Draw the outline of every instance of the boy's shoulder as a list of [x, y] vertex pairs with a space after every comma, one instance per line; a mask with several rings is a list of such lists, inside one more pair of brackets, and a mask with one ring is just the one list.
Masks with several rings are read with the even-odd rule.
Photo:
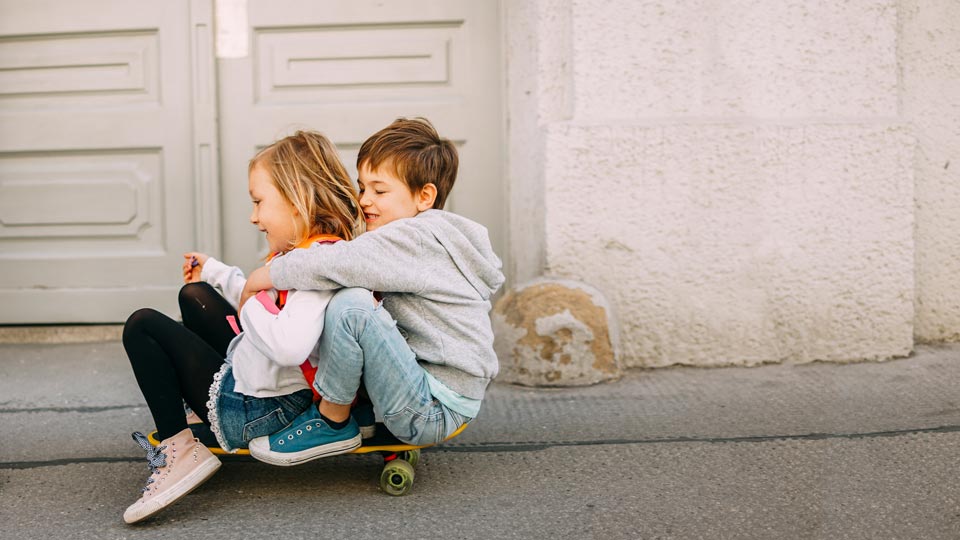
[[422, 248], [432, 244], [436, 249], [426, 249], [427, 252], [445, 253], [453, 256], [462, 255], [486, 260], [488, 264], [500, 266], [500, 261], [493, 251], [487, 228], [476, 222], [454, 213], [436, 209], [431, 209], [409, 218], [400, 219], [385, 225], [367, 235], [380, 236], [381, 241], [400, 246], [410, 246], [403, 249], [413, 249], [411, 242]]
[[448, 228], [463, 231], [481, 231], [486, 235], [488, 230], [482, 225], [461, 215], [448, 211], [437, 209], [430, 209], [419, 214], [410, 220], [413, 223], [428, 228]]
[[482, 225], [465, 217], [448, 211], [436, 209], [430, 209], [411, 217], [398, 219], [379, 228], [374, 234], [386, 233], [388, 235], [421, 234], [440, 234], [444, 231], [454, 232], [454, 231], [469, 235], [474, 235], [480, 233], [486, 237], [487, 229]]
[[387, 241], [397, 250], [406, 252], [414, 258], [417, 273], [426, 271], [430, 276], [436, 277], [442, 274], [449, 282], [446, 287], [459, 282], [457, 275], [469, 282], [469, 290], [476, 290], [486, 299], [503, 283], [502, 263], [493, 250], [487, 230], [484, 226], [469, 219], [447, 211], [431, 209], [412, 217], [395, 221], [367, 234], [374, 236], [378, 235], [391, 236]]

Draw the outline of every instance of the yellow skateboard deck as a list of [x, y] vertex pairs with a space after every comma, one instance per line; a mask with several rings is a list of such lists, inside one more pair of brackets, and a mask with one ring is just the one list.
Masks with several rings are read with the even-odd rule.
[[[362, 454], [376, 452], [401, 452], [427, 448], [436, 445], [412, 445], [402, 442], [391, 434], [383, 424], [378, 422], [376, 425], [375, 436], [362, 440], [361, 446], [347, 453]], [[206, 424], [191, 424], [189, 426], [196, 437], [216, 455], [234, 455], [249, 456], [249, 449], [240, 449], [232, 454], [225, 451], [218, 444], [215, 437]], [[454, 438], [460, 434], [467, 428], [468, 424], [464, 424], [443, 441], [445, 442]], [[157, 431], [151, 431], [148, 436], [149, 442], [156, 447], [160, 442], [156, 437]]]
[[[419, 462], [420, 450], [435, 445], [412, 445], [404, 443], [392, 435], [382, 423], [377, 423], [374, 436], [362, 440], [361, 446], [349, 452], [353, 454], [380, 453], [384, 459], [384, 464], [380, 479], [380, 487], [386, 493], [393, 496], [405, 495], [411, 490], [415, 474], [414, 468]], [[213, 433], [206, 424], [190, 424], [190, 428], [199, 441], [210, 449], [215, 455], [234, 455], [249, 456], [249, 450], [241, 449], [231, 454], [220, 448]], [[458, 436], [469, 424], [464, 424], [449, 436], [444, 442]], [[156, 447], [160, 442], [156, 439], [157, 431], [148, 434], [149, 442]]]

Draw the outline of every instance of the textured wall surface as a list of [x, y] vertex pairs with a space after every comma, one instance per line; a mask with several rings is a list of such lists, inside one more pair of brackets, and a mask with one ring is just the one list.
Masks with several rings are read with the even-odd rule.
[[625, 362], [651, 367], [677, 363], [703, 365], [750, 364], [772, 361], [848, 360], [906, 355], [912, 348], [913, 292], [913, 222], [912, 143], [907, 128], [895, 124], [776, 126], [731, 125], [654, 127], [559, 125], [549, 131], [547, 151], [547, 264], [551, 275], [575, 276], [602, 289], [618, 308]]
[[895, 116], [897, 111], [896, 0], [857, 0], [851, 1], [683, 0], [675, 2], [621, 0], [572, 0], [573, 61], [575, 68], [575, 99], [577, 118], [662, 118], [698, 116], [829, 117]]
[[917, 290], [916, 338], [923, 341], [960, 340], [960, 3], [955, 0], [903, 0], [900, 5], [901, 39], [899, 50], [903, 76], [903, 114], [910, 122], [917, 137], [916, 174], [917, 223], [916, 228], [917, 262], [916, 272]]
[[[917, 257], [915, 243], [914, 179], [916, 142], [912, 123], [902, 113], [901, 56], [898, 34], [905, 24], [919, 38], [936, 21], [946, 34], [947, 21], [902, 20], [897, 0], [809, 1], [687, 0], [682, 2], [574, 0], [526, 0], [522, 25], [512, 22], [529, 48], [537, 84], [526, 87], [522, 109], [512, 97], [507, 108], [510, 121], [525, 119], [537, 139], [540, 190], [525, 193], [524, 202], [543, 204], [542, 274], [576, 279], [597, 286], [614, 304], [620, 323], [624, 366], [713, 365], [789, 361], [881, 359], [909, 354], [914, 338]], [[939, 59], [917, 68], [934, 86], [957, 82], [955, 74], [934, 78]], [[509, 138], [511, 160], [524, 161], [525, 140], [513, 132]], [[943, 57], [956, 52], [952, 37], [938, 39]], [[946, 126], [931, 110], [928, 119], [931, 126]], [[511, 225], [517, 238], [528, 233]], [[929, 228], [946, 225], [946, 216]]]

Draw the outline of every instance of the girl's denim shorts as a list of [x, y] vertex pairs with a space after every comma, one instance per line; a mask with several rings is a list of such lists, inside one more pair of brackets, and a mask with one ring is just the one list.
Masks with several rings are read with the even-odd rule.
[[246, 448], [252, 439], [274, 433], [285, 427], [312, 404], [313, 395], [311, 389], [304, 389], [287, 395], [264, 398], [248, 396], [234, 391], [235, 382], [230, 363], [225, 363], [216, 375], [210, 387], [207, 407], [210, 426], [220, 445], [225, 451], [232, 453], [239, 449]]

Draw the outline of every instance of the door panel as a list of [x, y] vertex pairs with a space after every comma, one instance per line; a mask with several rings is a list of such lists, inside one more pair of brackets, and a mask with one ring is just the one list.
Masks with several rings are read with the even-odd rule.
[[498, 2], [405, 0], [385, 3], [377, 1], [250, 0], [243, 30], [248, 56], [215, 60], [213, 45], [213, 0], [135, 1], [108, 0], [0, 2], [0, 277], [0, 323], [122, 322], [135, 308], [150, 306], [175, 316], [181, 252], [199, 249], [248, 268], [257, 266], [265, 248], [257, 230], [248, 224], [247, 163], [256, 150], [300, 127], [322, 130], [337, 144], [354, 179], [356, 153], [365, 138], [399, 116], [426, 116], [461, 149], [461, 173], [447, 207], [487, 225], [497, 253], [504, 254]]
[[88, 0], [83, 2], [17, 2], [2, 0], [0, 30], [0, 276], [0, 323], [121, 322], [137, 307], [152, 306], [175, 316], [181, 253], [196, 246], [210, 231], [197, 231], [197, 210], [210, 207], [209, 193], [198, 201], [196, 177], [215, 182], [211, 166], [197, 166], [198, 139], [210, 150], [211, 137], [197, 137], [207, 122], [206, 132], [212, 134], [213, 116], [195, 108], [197, 93], [193, 80], [198, 38], [209, 32], [210, 3], [201, 0], [172, 2]]
[[504, 190], [501, 167], [500, 63], [497, 2], [455, 1], [339, 1], [320, 4], [309, 0], [250, 1], [248, 19], [249, 57], [219, 59], [224, 223], [224, 258], [249, 269], [258, 265], [266, 249], [257, 230], [247, 222], [250, 206], [246, 185], [247, 163], [256, 150], [300, 128], [318, 129], [334, 141], [354, 179], [356, 154], [363, 140], [398, 117], [424, 116], [431, 120], [442, 135], [456, 142], [461, 155], [460, 175], [446, 207], [488, 226], [497, 253], [504, 254]]

